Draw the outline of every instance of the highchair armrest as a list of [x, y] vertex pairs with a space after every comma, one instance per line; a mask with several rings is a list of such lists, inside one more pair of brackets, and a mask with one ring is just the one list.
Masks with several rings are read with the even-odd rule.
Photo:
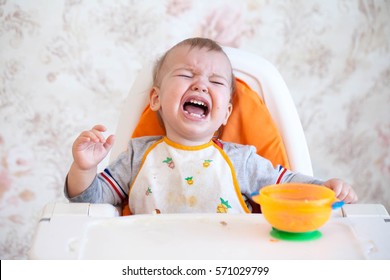
[[346, 204], [341, 208], [342, 216], [345, 217], [378, 217], [389, 218], [390, 216], [385, 207], [381, 204]]
[[49, 203], [44, 208], [36, 229], [28, 255], [29, 259], [78, 259], [80, 242], [88, 226], [91, 222], [118, 217], [120, 212], [114, 206], [107, 204], [77, 203]]
[[120, 212], [117, 208], [112, 205], [108, 204], [79, 203], [61, 203], [58, 202], [54, 203], [49, 203], [44, 207], [41, 219], [49, 219], [55, 216], [79, 216], [100, 217], [113, 217], [120, 216]]

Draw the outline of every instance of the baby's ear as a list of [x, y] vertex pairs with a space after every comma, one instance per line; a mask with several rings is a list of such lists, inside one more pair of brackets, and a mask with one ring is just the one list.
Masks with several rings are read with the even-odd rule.
[[233, 109], [233, 105], [230, 103], [229, 103], [226, 113], [224, 123], [223, 121], [222, 125], [226, 125], [229, 118], [231, 114]]
[[150, 107], [152, 111], [158, 111], [160, 108], [161, 107], [159, 94], [160, 94], [159, 88], [155, 87], [152, 87], [151, 91], [150, 89], [149, 99]]

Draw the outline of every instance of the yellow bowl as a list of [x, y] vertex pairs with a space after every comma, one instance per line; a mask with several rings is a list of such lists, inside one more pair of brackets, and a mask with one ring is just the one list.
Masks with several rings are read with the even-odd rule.
[[336, 200], [334, 192], [330, 189], [326, 187], [317, 185], [293, 183], [282, 184], [267, 186], [261, 189], [258, 195], [252, 197], [253, 200], [261, 205], [262, 214], [267, 221], [276, 229], [289, 232], [300, 233], [314, 231], [326, 223], [330, 217], [332, 210], [332, 205]]

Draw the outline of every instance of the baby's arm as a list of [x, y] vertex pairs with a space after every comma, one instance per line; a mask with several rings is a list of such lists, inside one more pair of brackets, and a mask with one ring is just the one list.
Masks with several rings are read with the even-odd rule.
[[104, 158], [108, 153], [114, 142], [114, 136], [110, 135], [106, 140], [102, 133], [107, 129], [102, 125], [96, 125], [91, 130], [82, 132], [77, 138], [73, 144], [72, 151], [74, 160], [69, 171], [67, 178], [68, 196], [73, 197], [82, 193], [91, 184], [95, 177], [97, 172], [97, 166]]
[[271, 162], [257, 155], [254, 147], [244, 146], [224, 143], [224, 147], [233, 163], [242, 192], [250, 196], [254, 193], [258, 193], [259, 188], [277, 183], [283, 183], [296, 182], [323, 185], [333, 190], [337, 198], [347, 203], [353, 203], [357, 202], [358, 198], [355, 192], [351, 186], [345, 182], [339, 179], [332, 179], [325, 181], [321, 180], [302, 174], [293, 172], [279, 166], [274, 168]]

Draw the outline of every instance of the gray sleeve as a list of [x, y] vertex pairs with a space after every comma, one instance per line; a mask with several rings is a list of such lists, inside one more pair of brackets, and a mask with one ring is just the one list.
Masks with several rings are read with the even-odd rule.
[[112, 188], [108, 188], [105, 183], [99, 180], [99, 175], [96, 175], [93, 181], [89, 187], [80, 194], [74, 197], [69, 197], [67, 190], [67, 180], [66, 180], [64, 189], [65, 197], [71, 202], [75, 202], [75, 203], [79, 202], [100, 203], [108, 203], [114, 205], [118, 205], [121, 203], [115, 200], [115, 195]]
[[242, 193], [250, 197], [253, 193], [257, 193], [264, 186], [280, 183], [295, 182], [315, 184], [323, 184], [323, 181], [314, 178], [300, 173], [295, 173], [280, 166], [274, 167], [270, 161], [258, 155], [257, 155], [255, 147], [223, 142], [224, 150], [227, 154], [232, 162], [234, 168], [236, 172], [237, 179]]
[[129, 189], [132, 184], [134, 179], [138, 173], [145, 153], [152, 144], [161, 137], [141, 137], [130, 140], [128, 144], [127, 150], [119, 155], [118, 158], [107, 167], [101, 173], [97, 174], [90, 186], [83, 192], [77, 196], [70, 198], [67, 192], [67, 183], [65, 183], [64, 193], [70, 202], [108, 203], [114, 205], [120, 205], [128, 196]]

